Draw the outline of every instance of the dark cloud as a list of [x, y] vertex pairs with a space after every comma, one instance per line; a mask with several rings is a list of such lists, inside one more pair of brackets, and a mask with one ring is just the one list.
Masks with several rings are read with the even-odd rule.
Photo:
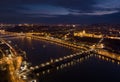
[[11, 22], [15, 23], [28, 22], [33, 23], [37, 22], [51, 23], [100, 23], [104, 22], [109, 23], [113, 23], [118, 22], [119, 24], [120, 18], [120, 0], [1, 0], [0, 5], [0, 22]]

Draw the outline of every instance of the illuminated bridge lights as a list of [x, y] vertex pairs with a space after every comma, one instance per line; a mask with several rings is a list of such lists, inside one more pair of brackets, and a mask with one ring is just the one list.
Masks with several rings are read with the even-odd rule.
[[41, 64], [41, 67], [45, 67], [45, 64]]
[[[63, 68], [74, 64], [78, 62], [80, 62], [92, 56], [98, 57], [104, 60], [110, 61], [114, 63], [115, 63], [117, 59], [117, 64], [120, 64], [120, 55], [119, 55], [112, 53], [109, 52], [102, 49], [103, 48], [103, 44], [100, 44], [100, 43], [103, 39], [99, 41], [100, 42], [96, 45], [93, 45], [90, 49], [86, 49], [88, 48], [82, 46], [78, 46], [75, 44], [70, 43], [62, 40], [48, 37], [42, 37], [30, 35], [28, 36], [32, 37], [37, 38], [45, 40], [56, 43], [57, 44], [67, 46], [72, 48], [81, 49], [81, 48], [85, 50], [82, 50], [82, 51], [78, 53], [78, 52], [74, 54], [72, 54], [65, 56], [55, 59], [52, 59], [48, 62], [46, 62], [39, 65], [41, 66], [30, 67], [30, 69], [28, 69], [28, 72], [32, 70], [38, 69], [40, 68], [44, 68], [50, 66], [50, 68], [53, 64], [53, 66], [56, 65], [58, 70], [61, 68]], [[9, 59], [4, 58], [6, 59], [0, 60], [0, 64], [1, 63], [2, 63], [1, 61], [6, 60], [8, 64], [9, 64], [13, 63], [11, 61], [16, 58], [13, 57], [11, 58], [6, 57]], [[81, 56], [79, 55], [83, 55], [85, 54], [90, 54], [90, 55], [83, 57], [80, 58], [76, 60], [77, 59], [73, 59], [75, 58]], [[17, 54], [14, 49], [10, 46], [11, 51], [15, 53], [12, 54], [16, 55], [17, 55]], [[47, 71], [43, 71], [42, 74], [48, 73], [51, 71], [48, 69], [45, 70]], [[12, 72], [9, 73], [13, 75], [13, 70]], [[92, 53], [91, 55], [91, 52], [94, 52], [95, 54]], [[69, 63], [64, 63], [64, 61], [67, 62]], [[57, 66], [58, 63], [58, 65], [61, 64], [60, 66]], [[72, 60], [71, 61], [71, 62], [68, 61]], [[12, 67], [11, 70], [13, 69]]]
[[59, 59], [55, 59], [55, 62], [59, 62]]
[[59, 58], [60, 61], [64, 60], [62, 59], [64, 58]]
[[79, 46], [76, 45], [65, 41], [60, 39], [54, 38], [52, 36], [52, 40], [50, 37], [44, 37], [32, 35], [35, 33], [27, 35], [30, 37], [37, 38], [49, 41], [60, 44], [64, 46], [69, 47], [73, 49], [74, 48], [79, 49], [77, 48], [81, 49], [85, 49], [86, 51], [87, 48]]
[[65, 55], [63, 58], [64, 60], [68, 58], [66, 57]]
[[40, 68], [38, 67], [40, 66], [35, 66], [36, 69]]

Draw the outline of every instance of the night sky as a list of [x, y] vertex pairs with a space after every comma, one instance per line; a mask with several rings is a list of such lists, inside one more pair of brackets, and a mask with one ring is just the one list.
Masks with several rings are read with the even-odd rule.
[[0, 0], [0, 23], [79, 23], [84, 24], [101, 23], [120, 23], [120, 0]]

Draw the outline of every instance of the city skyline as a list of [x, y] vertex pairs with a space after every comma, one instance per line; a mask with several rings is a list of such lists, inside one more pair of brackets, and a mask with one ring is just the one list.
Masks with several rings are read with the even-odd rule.
[[25, 0], [27, 1], [21, 0], [2, 0], [0, 4], [0, 9], [1, 13], [0, 14], [0, 22], [3, 23], [50, 23], [54, 24], [59, 23], [75, 23], [84, 24], [101, 23], [120, 23], [119, 20], [120, 22], [120, 1], [118, 0], [103, 0], [105, 1], [99, 0], [71, 0], [67, 1], [61, 0], [35, 0], [37, 1], [31, 0]]

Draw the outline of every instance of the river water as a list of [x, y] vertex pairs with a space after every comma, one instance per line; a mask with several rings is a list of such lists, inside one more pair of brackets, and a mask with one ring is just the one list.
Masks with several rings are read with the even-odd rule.
[[[112, 62], [112, 60], [107, 61], [100, 58], [93, 56], [95, 57], [92, 57], [88, 58], [81, 62], [75, 63], [77, 64], [67, 66], [66, 68], [62, 68], [62, 69], [57, 71], [57, 70], [51, 73], [49, 73], [43, 76], [38, 76], [39, 81], [42, 82], [120, 82], [120, 65], [115, 62]], [[67, 55], [77, 52], [71, 49], [56, 45], [56, 44], [51, 43], [35, 39], [28, 38], [22, 37], [18, 37], [20, 38], [13, 37], [15, 38], [7, 38], [8, 41], [9, 39], [12, 43], [12, 44], [16, 45], [21, 49], [25, 51], [26, 51], [27, 55], [28, 61], [32, 63], [33, 66], [38, 65], [44, 62], [48, 61], [52, 58], [64, 57], [62, 56]]]

